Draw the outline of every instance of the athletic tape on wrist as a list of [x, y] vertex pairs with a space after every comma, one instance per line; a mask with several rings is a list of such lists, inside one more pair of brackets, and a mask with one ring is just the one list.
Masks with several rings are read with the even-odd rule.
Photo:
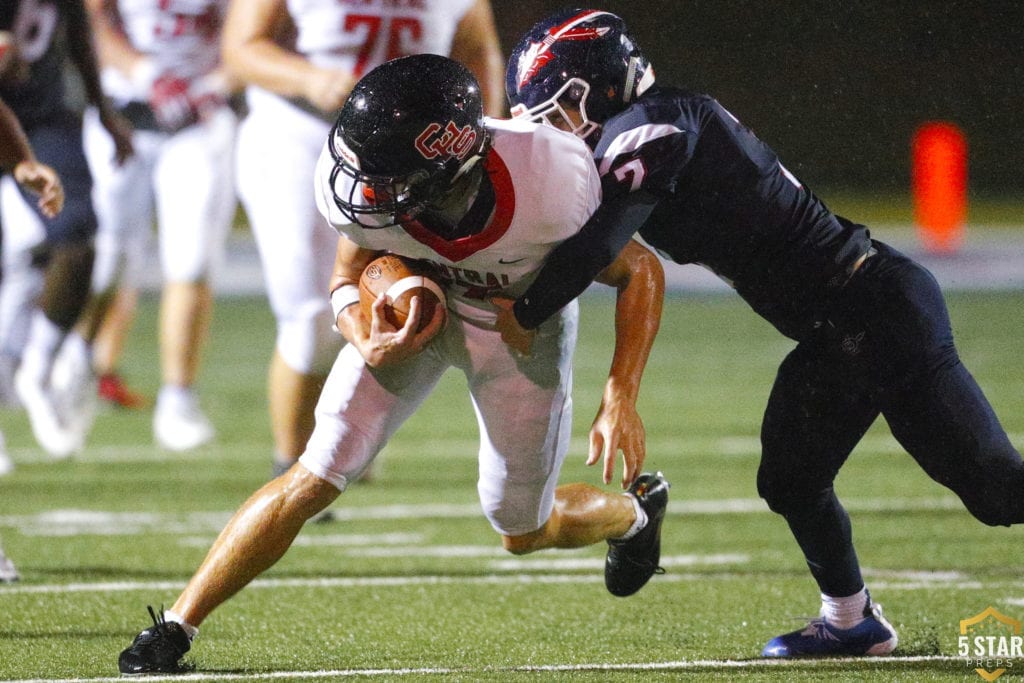
[[358, 286], [351, 284], [346, 284], [339, 287], [332, 292], [330, 297], [332, 309], [334, 316], [334, 324], [333, 329], [338, 332], [337, 321], [338, 317], [343, 310], [348, 307], [359, 302], [360, 298], [360, 294]]

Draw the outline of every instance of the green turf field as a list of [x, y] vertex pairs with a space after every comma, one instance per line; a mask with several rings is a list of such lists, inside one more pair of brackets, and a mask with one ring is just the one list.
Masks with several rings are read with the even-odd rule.
[[[1019, 530], [989, 529], [974, 521], [948, 492], [929, 481], [878, 425], [855, 452], [836, 484], [850, 511], [869, 587], [901, 635], [895, 658], [872, 661], [765, 662], [757, 657], [766, 639], [797, 627], [819, 607], [816, 589], [781, 518], [767, 512], [755, 494], [759, 419], [776, 365], [791, 345], [731, 295], [670, 297], [643, 391], [641, 407], [648, 427], [648, 468], [662, 469], [673, 483], [673, 499], [664, 529], [663, 564], [668, 571], [631, 599], [613, 598], [602, 587], [603, 547], [508, 556], [476, 506], [475, 422], [458, 377], [452, 374], [386, 450], [376, 481], [350, 489], [334, 507], [338, 521], [308, 525], [283, 561], [209, 618], [192, 650], [199, 680], [386, 680], [423, 681], [650, 680], [982, 680], [957, 652], [959, 623], [990, 606], [1011, 617], [1024, 620], [1023, 540]], [[219, 444], [187, 455], [164, 454], [151, 446], [150, 413], [103, 413], [87, 451], [74, 462], [49, 463], [34, 446], [23, 414], [0, 413], [17, 471], [0, 480], [0, 539], [24, 576], [19, 584], [0, 586], [0, 679], [117, 679], [116, 655], [148, 621], [146, 605], [170, 605], [229, 515], [269, 474], [270, 444], [264, 396], [265, 365], [272, 346], [272, 320], [262, 298], [221, 300], [201, 386], [204, 403], [219, 430]], [[1024, 315], [1020, 293], [951, 295], [950, 304], [961, 351], [1019, 446], [1024, 446], [1024, 364], [1020, 354]], [[577, 362], [575, 441], [562, 479], [599, 483], [600, 471], [583, 467], [586, 432], [598, 403], [611, 349], [611, 298], [587, 295]], [[158, 382], [153, 300], [146, 299], [127, 355], [129, 383], [152, 394]], [[1004, 678], [1024, 672], [1024, 659], [1016, 659]]]

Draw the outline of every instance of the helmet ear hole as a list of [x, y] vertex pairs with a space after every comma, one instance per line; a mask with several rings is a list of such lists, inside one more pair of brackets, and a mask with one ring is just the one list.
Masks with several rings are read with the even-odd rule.
[[576, 107], [579, 107], [588, 90], [582, 82], [573, 81], [563, 97]]

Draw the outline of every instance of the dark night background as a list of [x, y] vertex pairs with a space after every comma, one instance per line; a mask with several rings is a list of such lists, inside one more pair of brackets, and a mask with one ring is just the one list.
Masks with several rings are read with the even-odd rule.
[[[593, 7], [621, 15], [654, 65], [659, 82], [711, 93], [777, 151], [786, 165], [813, 187], [862, 191], [906, 192], [910, 182], [910, 138], [921, 121], [950, 120], [966, 132], [969, 148], [969, 186], [971, 194], [1004, 196], [1024, 193], [1024, 0], [931, 1], [869, 0], [846, 2], [819, 0], [607, 0]], [[542, 0], [492, 0], [504, 52], [508, 54], [520, 36], [537, 20], [560, 7], [587, 6]]]

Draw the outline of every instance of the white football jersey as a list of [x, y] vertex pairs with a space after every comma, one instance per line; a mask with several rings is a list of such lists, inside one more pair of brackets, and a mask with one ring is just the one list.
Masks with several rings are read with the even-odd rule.
[[[187, 80], [193, 80], [216, 69], [220, 62], [220, 36], [229, 0], [118, 0], [117, 8], [126, 36], [135, 49], [149, 56], [157, 66], [157, 73], [169, 72]], [[135, 87], [119, 70], [108, 68], [103, 73], [104, 87], [113, 98], [121, 100], [146, 100], [149, 92], [134, 92]]]
[[[577, 137], [548, 127], [519, 120], [484, 120], [492, 138], [492, 148], [484, 162], [495, 191], [495, 208], [486, 226], [476, 234], [448, 241], [416, 224], [371, 230], [350, 222], [336, 205], [330, 182], [334, 162], [326, 143], [317, 164], [315, 196], [321, 213], [338, 232], [361, 247], [373, 250], [386, 250], [409, 257], [427, 260], [436, 265], [443, 277], [450, 303], [454, 300], [468, 306], [494, 311], [486, 299], [494, 294], [513, 298], [525, 291], [551, 249], [578, 231], [597, 207], [600, 200], [600, 183], [589, 148]], [[337, 174], [338, 196], [348, 196], [352, 180], [344, 174]]]
[[287, 0], [287, 6], [296, 28], [296, 50], [316, 64], [349, 70], [358, 78], [379, 64], [397, 57], [421, 53], [448, 54], [458, 24], [475, 0]]

